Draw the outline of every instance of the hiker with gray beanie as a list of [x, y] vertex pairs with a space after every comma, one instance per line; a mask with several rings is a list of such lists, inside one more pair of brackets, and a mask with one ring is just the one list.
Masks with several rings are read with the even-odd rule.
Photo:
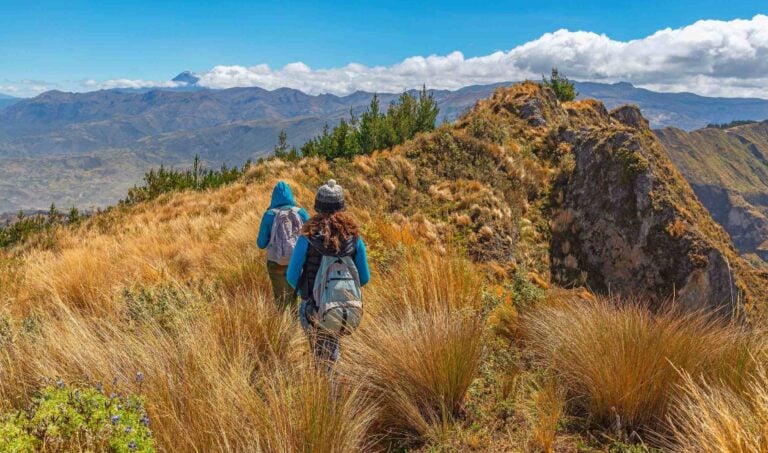
[[311, 348], [316, 359], [331, 369], [340, 356], [339, 340], [341, 336], [350, 334], [358, 327], [363, 313], [361, 287], [371, 279], [367, 260], [365, 244], [359, 234], [358, 224], [346, 210], [343, 187], [331, 179], [317, 191], [314, 206], [316, 213], [303, 227], [287, 269], [287, 281], [301, 297], [302, 301], [299, 310], [301, 324], [308, 336]]

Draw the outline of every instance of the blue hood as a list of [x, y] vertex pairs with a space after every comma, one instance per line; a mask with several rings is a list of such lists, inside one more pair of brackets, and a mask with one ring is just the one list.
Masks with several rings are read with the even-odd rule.
[[295, 206], [295, 200], [291, 190], [288, 184], [280, 180], [273, 189], [271, 201], [269, 209], [281, 207], [286, 206]]

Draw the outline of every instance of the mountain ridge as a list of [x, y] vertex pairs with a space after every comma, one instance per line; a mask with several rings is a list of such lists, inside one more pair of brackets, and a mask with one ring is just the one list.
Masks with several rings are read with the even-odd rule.
[[1, 93], [0, 94], [0, 111], [20, 101], [21, 99], [8, 95]]
[[[116, 201], [123, 193], [122, 189], [138, 182], [143, 172], [156, 165], [186, 166], [197, 153], [210, 165], [238, 165], [249, 159], [256, 159], [270, 152], [280, 131], [286, 129], [289, 144], [297, 147], [320, 132], [325, 124], [333, 125], [350, 114], [360, 114], [367, 106], [373, 94], [361, 91], [344, 96], [325, 94], [314, 96], [289, 88], [270, 90], [254, 87], [213, 90], [186, 83], [178, 89], [105, 90], [83, 93], [47, 92], [31, 99], [14, 100], [12, 105], [0, 111], [0, 162], [7, 168], [23, 169], [24, 174], [6, 173], [6, 179], [0, 191], [0, 212], [22, 209], [45, 209], [52, 202], [62, 206], [73, 204], [86, 208]], [[593, 96], [602, 97], [609, 109], [627, 103], [650, 103], [646, 113], [652, 118], [673, 118], [686, 124], [718, 122], [747, 118], [718, 109], [718, 113], [702, 119], [692, 114], [706, 108], [706, 98], [688, 94], [658, 94], [623, 83], [608, 85], [589, 83], [576, 83], [582, 98]], [[471, 108], [478, 99], [490, 96], [495, 89], [509, 84], [499, 83], [490, 85], [473, 85], [455, 91], [431, 90], [439, 105], [442, 119], [453, 120]], [[80, 181], [92, 172], [92, 168], [68, 169], [65, 178], [72, 187], [47, 182], [56, 179], [49, 171], [55, 171], [54, 161], [90, 162], [105, 156], [104, 162], [115, 163], [115, 153], [124, 153], [127, 161], [141, 166], [136, 168], [121, 166], [102, 169], [104, 187], [97, 191], [90, 183], [86, 189]], [[647, 101], [647, 96], [677, 99], [678, 113], [668, 114], [658, 105], [659, 99]], [[768, 117], [768, 101], [735, 99], [725, 99], [736, 106], [752, 105], [753, 110], [765, 104], [764, 117]], [[398, 94], [385, 93], [378, 95], [385, 108]], [[182, 73], [178, 77], [192, 81], [196, 75]], [[29, 159], [40, 159], [41, 166], [29, 165]], [[750, 111], [738, 107], [739, 115]]]

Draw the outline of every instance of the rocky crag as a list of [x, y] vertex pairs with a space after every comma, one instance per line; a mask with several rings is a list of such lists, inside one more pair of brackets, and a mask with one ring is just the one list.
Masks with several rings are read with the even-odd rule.
[[524, 272], [535, 280], [569, 287], [583, 286], [600, 293], [647, 296], [659, 302], [671, 299], [687, 309], [715, 309], [725, 314], [751, 315], [767, 304], [766, 277], [738, 256], [725, 230], [714, 221], [675, 166], [637, 108], [624, 106], [609, 112], [600, 102], [589, 100], [561, 103], [551, 91], [531, 82], [498, 89], [490, 99], [483, 100], [457, 122], [420, 137], [392, 151], [356, 159], [351, 165], [334, 167], [331, 172], [353, 188], [359, 205], [390, 213], [398, 224], [411, 224], [438, 247], [453, 246], [465, 247], [474, 259], [511, 272]]

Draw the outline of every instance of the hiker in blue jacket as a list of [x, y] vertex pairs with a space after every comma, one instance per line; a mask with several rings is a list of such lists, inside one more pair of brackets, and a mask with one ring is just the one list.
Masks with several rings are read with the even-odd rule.
[[303, 224], [309, 220], [307, 212], [302, 208], [296, 207], [294, 198], [290, 186], [286, 183], [280, 180], [273, 189], [270, 206], [263, 215], [257, 240], [258, 248], [267, 249], [267, 270], [272, 285], [275, 301], [280, 308], [287, 309], [294, 308], [296, 301], [294, 292], [286, 282], [286, 273], [290, 258], [298, 240]]
[[[330, 179], [325, 185], [321, 186], [316, 195], [314, 207], [317, 213], [304, 225], [288, 267], [287, 276], [288, 283], [298, 291], [302, 300], [299, 310], [301, 325], [307, 333], [312, 351], [316, 358], [331, 366], [338, 360], [340, 354], [339, 343], [340, 336], [353, 331], [359, 323], [362, 312], [362, 303], [359, 288], [368, 283], [370, 276], [364, 241], [360, 236], [358, 224], [345, 210], [343, 187]], [[342, 266], [333, 268], [335, 276], [341, 277], [345, 275], [349, 278], [330, 278], [323, 284], [333, 286], [335, 281], [350, 280], [341, 292], [334, 294], [335, 301], [346, 298], [345, 294], [350, 294], [349, 299], [344, 301], [341, 308], [330, 310], [321, 316], [319, 310], [327, 307], [320, 307], [315, 299], [317, 292], [316, 279], [321, 277], [318, 273], [328, 268], [329, 263]], [[336, 323], [328, 321], [337, 314]], [[342, 275], [348, 265], [350, 273]]]

